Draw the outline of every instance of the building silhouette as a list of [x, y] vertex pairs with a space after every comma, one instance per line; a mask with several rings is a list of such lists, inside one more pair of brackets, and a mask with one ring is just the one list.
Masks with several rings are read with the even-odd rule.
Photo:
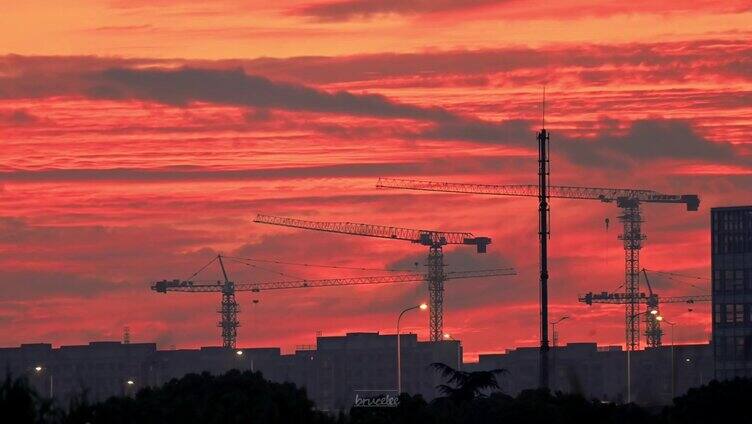
[[743, 207], [720, 207], [711, 209], [712, 281], [712, 299], [713, 315], [712, 319], [715, 371], [716, 378], [721, 379], [752, 376], [752, 205]]
[[[318, 337], [316, 345], [301, 347], [289, 354], [283, 354], [279, 348], [243, 348], [205, 347], [198, 349], [158, 350], [155, 343], [92, 342], [87, 345], [53, 347], [49, 344], [27, 344], [11, 348], [0, 348], [0, 366], [15, 376], [25, 376], [42, 396], [52, 395], [62, 405], [67, 405], [73, 396], [86, 392], [90, 401], [99, 401], [111, 396], [133, 395], [142, 387], [160, 385], [190, 373], [208, 372], [218, 374], [234, 369], [260, 371], [269, 381], [292, 382], [304, 389], [320, 410], [337, 411], [351, 408], [357, 394], [394, 393], [396, 384], [396, 336], [373, 333], [349, 333], [343, 336]], [[536, 347], [516, 348], [500, 354], [481, 355], [477, 363], [461, 363], [462, 348], [458, 340], [418, 341], [416, 334], [403, 334], [401, 341], [402, 353], [403, 391], [421, 395], [428, 401], [440, 395], [435, 386], [446, 382], [430, 365], [436, 361], [471, 371], [504, 368], [509, 372], [499, 377], [500, 389], [511, 395], [537, 387], [538, 353]], [[713, 378], [713, 351], [710, 344], [676, 346], [673, 357], [671, 345], [632, 352], [632, 400], [645, 404], [666, 404], [689, 389], [708, 382]], [[599, 347], [594, 343], [572, 343], [551, 349], [551, 389], [617, 402], [625, 399], [625, 351], [620, 347]]]
[[[673, 398], [685, 393], [691, 388], [706, 384], [713, 379], [713, 358], [711, 344], [684, 344], [673, 346], [654, 347], [631, 352], [631, 375], [632, 401], [646, 405], [669, 405]], [[589, 399], [595, 398], [603, 401], [624, 402], [627, 398], [626, 353], [621, 346], [598, 346], [594, 343], [570, 343], [564, 346], [551, 347], [550, 390], [580, 394]], [[538, 357], [537, 347], [524, 347], [509, 350], [504, 353], [479, 355], [479, 363], [465, 365], [469, 370], [486, 370], [501, 368], [509, 371], [498, 380], [504, 393], [515, 395], [523, 390], [537, 387]]]
[[[293, 354], [282, 354], [280, 348], [245, 348], [203, 347], [199, 349], [158, 350], [155, 343], [92, 342], [87, 345], [54, 347], [50, 344], [26, 344], [12, 348], [0, 348], [0, 366], [13, 376], [25, 376], [42, 396], [53, 396], [64, 406], [74, 397], [86, 393], [89, 400], [98, 401], [113, 396], [132, 395], [142, 387], [157, 386], [190, 373], [208, 372], [218, 374], [234, 369], [260, 371], [269, 380], [280, 382], [292, 382], [306, 389], [309, 396], [321, 410], [350, 409], [357, 393], [396, 392], [396, 336], [373, 333], [349, 333], [344, 336], [317, 337], [317, 346], [300, 347]], [[462, 355], [459, 341], [450, 340], [436, 342], [418, 341], [416, 334], [401, 334], [403, 390], [430, 400], [439, 395], [436, 386], [444, 381], [430, 365], [435, 362], [458, 364]]]

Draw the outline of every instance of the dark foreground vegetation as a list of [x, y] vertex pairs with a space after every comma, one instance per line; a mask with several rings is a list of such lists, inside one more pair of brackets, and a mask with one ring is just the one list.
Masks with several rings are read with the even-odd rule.
[[232, 371], [220, 376], [192, 374], [172, 381], [159, 388], [144, 388], [132, 397], [114, 397], [100, 403], [88, 403], [84, 394], [64, 407], [53, 403], [33, 391], [23, 379], [6, 378], [0, 387], [0, 422], [17, 424], [34, 423], [108, 423], [182, 423], [288, 423], [357, 424], [396, 423], [413, 424], [474, 423], [544, 423], [548, 424], [569, 423], [630, 423], [647, 424], [752, 422], [752, 379], [717, 382], [692, 390], [661, 410], [649, 411], [635, 405], [620, 405], [585, 399], [581, 396], [536, 390], [526, 391], [515, 397], [496, 392], [489, 395], [482, 394], [494, 386], [496, 377], [503, 378], [503, 371], [498, 370], [482, 373], [463, 373], [444, 366], [437, 366], [447, 378], [447, 384], [441, 388], [445, 396], [428, 403], [420, 396], [403, 395], [396, 408], [352, 408], [345, 413], [330, 415], [316, 410], [304, 390], [287, 383], [282, 384], [266, 381], [260, 373]]

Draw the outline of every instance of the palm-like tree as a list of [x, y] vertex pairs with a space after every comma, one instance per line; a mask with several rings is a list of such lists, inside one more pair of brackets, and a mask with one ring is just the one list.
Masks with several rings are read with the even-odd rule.
[[509, 373], [506, 369], [494, 369], [486, 371], [473, 371], [471, 372], [458, 370], [442, 363], [432, 363], [431, 366], [442, 374], [447, 380], [447, 384], [443, 384], [436, 387], [447, 397], [455, 401], [469, 401], [483, 396], [483, 390], [494, 389], [499, 389], [499, 385], [497, 379], [497, 375]]

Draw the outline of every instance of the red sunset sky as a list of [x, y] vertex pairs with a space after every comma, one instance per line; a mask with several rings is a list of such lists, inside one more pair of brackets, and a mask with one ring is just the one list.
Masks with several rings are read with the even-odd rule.
[[[187, 277], [218, 253], [251, 258], [369, 268], [408, 268], [425, 257], [425, 248], [401, 242], [285, 229], [251, 223], [256, 213], [475, 233], [494, 239], [484, 257], [462, 247], [445, 249], [449, 270], [514, 266], [519, 276], [447, 282], [444, 329], [463, 342], [467, 358], [518, 346], [535, 346], [538, 340], [536, 200], [375, 190], [378, 176], [484, 183], [536, 183], [536, 130], [540, 127], [542, 86], [547, 90], [546, 126], [552, 132], [552, 184], [638, 188], [701, 196], [701, 211], [690, 214], [678, 205], [645, 205], [645, 268], [705, 277], [694, 280], [652, 277], [661, 296], [709, 293], [709, 208], [752, 203], [752, 1], [725, 1], [350, 0], [264, 1], [110, 0], [8, 1], [0, 17], [0, 347], [43, 341], [57, 345], [120, 339], [124, 325], [131, 328], [133, 341], [156, 341], [162, 348], [219, 345], [218, 294], [155, 294], [148, 289], [153, 280]], [[589, 201], [552, 200], [551, 316], [572, 315], [561, 327], [560, 342], [593, 341], [604, 344], [624, 344], [624, 307], [580, 305], [576, 295], [590, 291], [615, 290], [623, 280], [623, 257], [616, 206]], [[286, 351], [314, 342], [317, 330], [328, 336], [355, 331], [393, 332], [397, 312], [428, 297], [425, 284], [241, 293], [240, 346], [280, 346]], [[710, 330], [709, 304], [664, 306], [661, 313], [677, 322], [678, 342], [707, 342]], [[267, 265], [286, 276], [310, 278], [376, 274], [380, 272]], [[231, 263], [230, 276], [239, 282], [287, 279], [261, 269]], [[427, 338], [427, 317], [414, 314], [405, 319], [405, 328]], [[201, 278], [219, 278], [213, 268]]]

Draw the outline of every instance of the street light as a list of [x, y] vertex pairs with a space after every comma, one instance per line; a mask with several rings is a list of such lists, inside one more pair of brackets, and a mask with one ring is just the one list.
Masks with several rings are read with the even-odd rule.
[[443, 335], [443, 339], [449, 341], [457, 341], [457, 370], [461, 370], [461, 362], [462, 364], [461, 355], [460, 344], [459, 340], [454, 339], [449, 333], [444, 333]]
[[[235, 353], [238, 359], [243, 359], [244, 357], [244, 351], [242, 350], [236, 350]], [[251, 355], [250, 362], [250, 369], [253, 373], [254, 371], [254, 361], [252, 356]]]
[[[629, 349], [629, 346], [626, 346], [627, 350], [627, 403], [631, 403], [631, 349]], [[631, 316], [630, 318], [632, 321], [641, 315], [649, 313], [653, 318], [660, 322], [664, 318], [658, 314], [658, 309], [650, 309], [652, 310], [637, 313]]]
[[567, 315], [562, 316], [562, 317], [555, 321], [549, 323], [553, 326], [552, 327], [553, 343], [553, 347], [556, 347], [556, 337], [555, 339], [556, 331], [556, 325], [565, 320], [571, 318]]
[[397, 322], [397, 395], [401, 394], [401, 355], [400, 332], [400, 321], [403, 315], [407, 312], [412, 310], [417, 309], [424, 311], [428, 309], [428, 305], [425, 303], [420, 303], [422, 304], [411, 307], [405, 309], [399, 314]]
[[672, 400], [675, 396], [675, 353], [674, 330], [675, 323], [667, 320], [661, 316], [657, 316], [656, 319], [660, 322], [664, 322], [671, 326], [671, 390]]
[[134, 393], [135, 385], [135, 380], [131, 379], [127, 379], [122, 383], [123, 385], [122, 389], [123, 391], [123, 396], [128, 397], [132, 397]]
[[54, 393], [53, 392], [53, 376], [51, 372], [45, 367], [41, 365], [37, 365], [33, 368], [34, 372], [38, 375], [47, 374], [49, 377], [49, 396], [51, 400], [52, 398]]
[[556, 330], [556, 325], [567, 319], [569, 319], [569, 315], [565, 315], [555, 321], [549, 323], [552, 325], [553, 354], [552, 355], [552, 370], [554, 381], [554, 387], [558, 386], [557, 385], [556, 360], [556, 349], [557, 345], [558, 337]]

